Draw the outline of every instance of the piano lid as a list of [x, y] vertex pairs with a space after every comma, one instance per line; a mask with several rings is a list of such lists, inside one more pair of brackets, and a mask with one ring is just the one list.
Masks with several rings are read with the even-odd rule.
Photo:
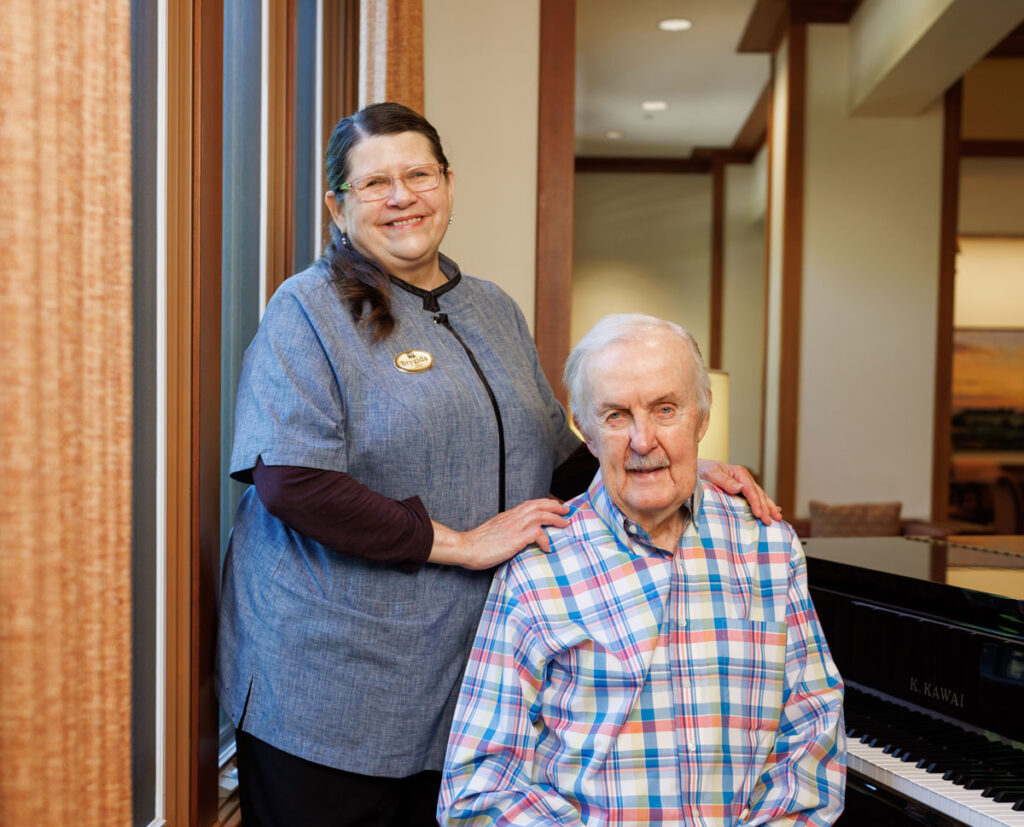
[[[847, 540], [847, 551], [840, 555], [837, 544], [811, 538], [805, 544], [811, 593], [836, 664], [846, 680], [1015, 741], [1024, 742], [1024, 601], [927, 580], [933, 560], [930, 545], [892, 538], [887, 544]], [[847, 552], [859, 549], [863, 554], [851, 557]]]

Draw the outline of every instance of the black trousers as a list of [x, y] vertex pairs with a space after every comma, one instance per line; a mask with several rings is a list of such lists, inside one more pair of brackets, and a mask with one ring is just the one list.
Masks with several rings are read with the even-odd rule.
[[242, 827], [436, 827], [435, 813], [442, 773], [427, 770], [405, 778], [392, 778], [361, 775], [321, 765], [284, 752], [240, 730], [236, 730], [237, 757]]

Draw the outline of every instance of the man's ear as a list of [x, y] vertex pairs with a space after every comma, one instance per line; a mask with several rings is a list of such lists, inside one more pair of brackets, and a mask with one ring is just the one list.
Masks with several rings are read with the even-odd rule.
[[342, 232], [346, 232], [344, 213], [342, 203], [342, 199], [338, 197], [333, 190], [328, 190], [325, 195], [325, 203], [331, 215], [334, 222]]
[[598, 457], [597, 451], [593, 442], [587, 434], [587, 433], [581, 426], [578, 417], [573, 413], [572, 420], [574, 425], [579, 434], [583, 437], [584, 442], [592, 455]]
[[702, 440], [705, 435], [710, 423], [710, 412], [704, 416], [702, 421], [698, 428], [697, 439], [698, 444]]

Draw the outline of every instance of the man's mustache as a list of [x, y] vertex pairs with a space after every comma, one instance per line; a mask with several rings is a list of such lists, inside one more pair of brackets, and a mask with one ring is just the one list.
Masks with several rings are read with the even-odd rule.
[[646, 472], [668, 467], [670, 463], [667, 457], [653, 454], [645, 455], [641, 455], [632, 451], [627, 458], [625, 464], [626, 471], [633, 471]]

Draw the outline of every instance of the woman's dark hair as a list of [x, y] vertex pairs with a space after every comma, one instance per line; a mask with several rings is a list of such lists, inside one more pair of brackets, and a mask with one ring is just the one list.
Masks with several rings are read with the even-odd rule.
[[[349, 244], [345, 244], [340, 230], [332, 220], [330, 225], [331, 237], [324, 250], [323, 260], [329, 268], [342, 299], [356, 323], [363, 319], [364, 307], [369, 309], [364, 320], [376, 341], [386, 338], [394, 329], [395, 321], [391, 313], [389, 275], [378, 262], [359, 253]], [[327, 186], [340, 197], [339, 187], [347, 181], [349, 174], [349, 160], [352, 150], [366, 138], [408, 132], [420, 133], [428, 139], [435, 159], [442, 167], [442, 172], [447, 172], [448, 164], [437, 131], [423, 116], [398, 103], [387, 102], [369, 105], [338, 122], [331, 135], [326, 152], [325, 169]]]

